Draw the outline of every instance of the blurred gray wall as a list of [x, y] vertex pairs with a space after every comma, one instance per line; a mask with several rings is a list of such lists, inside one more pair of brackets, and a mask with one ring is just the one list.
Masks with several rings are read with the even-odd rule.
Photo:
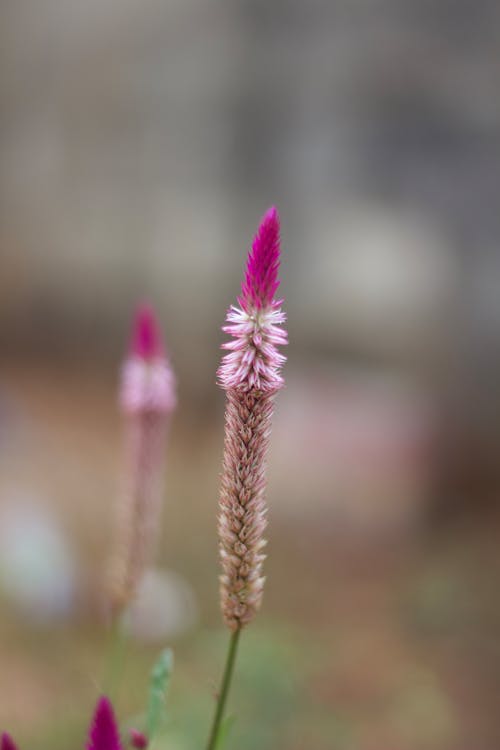
[[400, 362], [461, 394], [471, 392], [473, 405], [489, 415], [500, 345], [499, 242], [500, 120], [500, 4], [487, 0], [391, 0], [335, 2], [224, 2], [133, 0], [5, 0], [0, 6], [0, 249], [1, 253], [0, 340], [5, 350], [120, 353], [132, 303], [146, 294], [159, 306], [184, 383], [203, 391], [217, 360], [218, 326], [239, 282], [243, 257], [262, 211], [273, 202], [281, 209], [284, 237], [283, 275], [295, 361], [335, 357]]

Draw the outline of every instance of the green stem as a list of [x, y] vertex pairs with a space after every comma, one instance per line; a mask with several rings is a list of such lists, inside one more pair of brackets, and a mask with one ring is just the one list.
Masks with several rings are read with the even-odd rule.
[[113, 618], [111, 627], [108, 656], [107, 673], [105, 681], [105, 688], [107, 695], [111, 698], [116, 699], [116, 692], [122, 676], [124, 665], [124, 658], [126, 642], [126, 631], [123, 616], [117, 615]]
[[241, 631], [241, 627], [232, 633], [229, 643], [225, 668], [217, 701], [216, 709], [207, 746], [207, 750], [215, 750], [219, 734], [224, 713], [225, 706], [230, 686], [236, 658], [238, 644]]

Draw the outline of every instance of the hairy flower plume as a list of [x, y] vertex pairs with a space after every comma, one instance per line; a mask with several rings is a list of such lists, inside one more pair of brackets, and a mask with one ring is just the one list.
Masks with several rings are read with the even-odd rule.
[[267, 524], [266, 517], [265, 489], [266, 485], [265, 468], [275, 393], [284, 385], [280, 371], [285, 358], [276, 347], [287, 343], [287, 334], [280, 326], [286, 319], [280, 308], [281, 300], [273, 299], [279, 284], [278, 275], [280, 255], [279, 220], [277, 210], [273, 207], [265, 214], [249, 254], [247, 268], [238, 307], [233, 306], [229, 309], [223, 331], [231, 335], [233, 340], [222, 345], [228, 350], [218, 371], [219, 383], [226, 391], [225, 439], [218, 525], [222, 574], [220, 580], [222, 613], [227, 626], [232, 630], [237, 630], [250, 622], [261, 603], [264, 581], [262, 573], [264, 540], [263, 535]]
[[103, 696], [98, 700], [90, 728], [86, 750], [122, 750], [121, 742], [111, 702], [107, 697]]
[[264, 216], [249, 253], [245, 278], [237, 306], [230, 306], [223, 331], [233, 338], [222, 345], [229, 353], [225, 355], [218, 371], [219, 384], [225, 389], [256, 390], [269, 393], [274, 392], [284, 384], [280, 370], [286, 359], [276, 348], [287, 343], [287, 333], [281, 326], [287, 318], [281, 310], [282, 301], [274, 298], [279, 285], [278, 274], [280, 258], [280, 225], [278, 211], [273, 207]]
[[0, 746], [0, 750], [17, 750], [17, 747], [10, 735], [5, 732], [1, 734]]
[[142, 576], [153, 552], [161, 506], [167, 428], [170, 416], [175, 406], [175, 379], [162, 342], [159, 325], [153, 310], [150, 305], [141, 305], [136, 312], [133, 324], [129, 352], [122, 370], [120, 393], [120, 403], [125, 420], [125, 457], [124, 488], [117, 504], [117, 518], [114, 550], [112, 556], [110, 571], [113, 607], [118, 611], [124, 608], [135, 596]]

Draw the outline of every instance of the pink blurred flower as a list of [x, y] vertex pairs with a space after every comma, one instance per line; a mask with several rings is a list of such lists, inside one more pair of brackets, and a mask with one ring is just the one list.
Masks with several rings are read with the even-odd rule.
[[174, 375], [163, 346], [159, 325], [152, 306], [143, 304], [138, 307], [134, 318], [129, 352], [122, 370], [120, 393], [120, 403], [125, 419], [125, 446], [126, 450], [123, 493], [117, 504], [117, 517], [115, 543], [111, 563], [112, 602], [115, 611], [123, 610], [136, 595], [140, 582], [153, 553], [156, 539], [162, 500], [167, 430], [170, 416], [176, 404]]
[[5, 732], [1, 736], [0, 746], [0, 750], [18, 750], [16, 745], [9, 734]]
[[[86, 750], [122, 750], [118, 727], [115, 718], [112, 705], [110, 701], [106, 696], [102, 696], [97, 703], [90, 726]], [[17, 750], [16, 746], [9, 734], [5, 733], [1, 734], [0, 750]]]
[[110, 701], [107, 697], [103, 696], [98, 700], [90, 728], [86, 750], [121, 750], [122, 747], [112, 705]]

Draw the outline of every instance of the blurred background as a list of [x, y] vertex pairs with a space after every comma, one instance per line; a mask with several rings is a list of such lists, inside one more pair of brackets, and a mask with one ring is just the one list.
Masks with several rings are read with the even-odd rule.
[[100, 689], [108, 637], [103, 621], [102, 584], [121, 469], [122, 427], [116, 404], [116, 382], [135, 302], [148, 297], [158, 309], [179, 383], [179, 404], [170, 437], [162, 537], [156, 569], [145, 580], [117, 708], [123, 718], [141, 710], [149, 670], [160, 648], [171, 644], [177, 656], [164, 749], [189, 750], [203, 746], [226, 639], [218, 611], [215, 517], [222, 446], [224, 397], [215, 384], [224, 312], [238, 292], [244, 260], [261, 215], [273, 202], [281, 210], [283, 234], [282, 290], [289, 319], [287, 387], [279, 396], [269, 468], [270, 538], [264, 611], [245, 635], [232, 702], [236, 720], [228, 745], [245, 750], [494, 750], [500, 746], [499, 460], [500, 268], [500, 98], [500, 5], [492, 0], [217, 1], [185, 0], [3, 0], [0, 12], [0, 719], [26, 749], [82, 747], [86, 722]]

